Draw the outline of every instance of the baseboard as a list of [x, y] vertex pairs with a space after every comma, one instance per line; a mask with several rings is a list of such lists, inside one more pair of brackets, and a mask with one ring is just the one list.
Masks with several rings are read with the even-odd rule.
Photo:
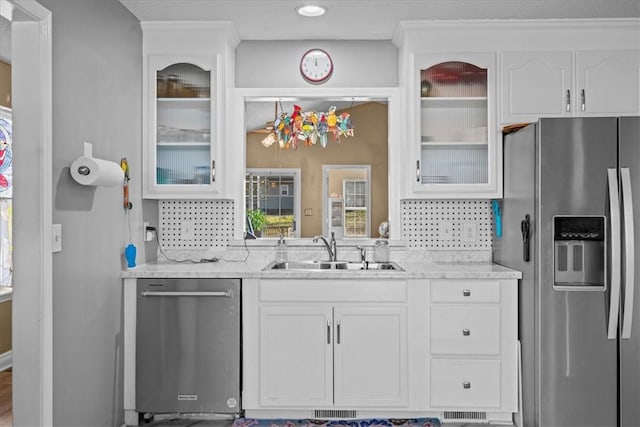
[[1, 354], [0, 355], [0, 371], [3, 371], [7, 369], [12, 367], [12, 351], [10, 350], [6, 352]]

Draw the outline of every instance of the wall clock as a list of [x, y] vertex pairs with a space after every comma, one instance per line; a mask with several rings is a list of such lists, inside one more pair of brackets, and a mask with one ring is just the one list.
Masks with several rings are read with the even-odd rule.
[[326, 81], [331, 75], [333, 71], [333, 63], [329, 54], [321, 49], [315, 48], [309, 50], [303, 54], [300, 64], [300, 71], [303, 77], [308, 81], [312, 83], [320, 83]]

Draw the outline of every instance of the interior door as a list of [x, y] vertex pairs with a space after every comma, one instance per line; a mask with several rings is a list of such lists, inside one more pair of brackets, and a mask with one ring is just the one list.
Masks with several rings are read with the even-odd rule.
[[[640, 367], [640, 320], [639, 315], [640, 295], [637, 264], [640, 239], [640, 225], [637, 220], [640, 209], [640, 117], [621, 117], [619, 121], [619, 135], [620, 143], [619, 147], [620, 169], [629, 168], [630, 177], [633, 214], [631, 218], [624, 216], [625, 223], [631, 220], [635, 220], [630, 244], [634, 246], [635, 254], [629, 253], [630, 249], [629, 245], [624, 245], [623, 260], [629, 257], [628, 261], [635, 269], [633, 278], [626, 278], [627, 264], [623, 270], [623, 296], [622, 301], [620, 353], [620, 399], [621, 427], [631, 427], [640, 425]], [[624, 320], [626, 316], [630, 316], [630, 322]]]

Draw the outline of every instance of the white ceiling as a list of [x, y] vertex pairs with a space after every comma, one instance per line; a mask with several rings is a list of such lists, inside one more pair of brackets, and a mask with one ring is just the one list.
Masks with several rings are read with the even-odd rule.
[[[640, 0], [395, 0], [389, 1], [375, 0], [157, 0], [119, 0], [140, 20], [208, 20], [231, 21], [242, 40], [265, 40], [336, 39], [369, 40], [391, 39], [399, 21], [457, 19], [562, 19], [640, 17]], [[327, 7], [328, 11], [324, 16], [317, 18], [305, 18], [297, 15], [294, 8], [304, 4], [315, 4]]]

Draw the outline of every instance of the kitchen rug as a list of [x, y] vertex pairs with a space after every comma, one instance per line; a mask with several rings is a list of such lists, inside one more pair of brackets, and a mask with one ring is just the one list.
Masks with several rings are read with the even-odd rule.
[[232, 427], [440, 427], [440, 421], [436, 418], [391, 419], [378, 419], [374, 418], [368, 419], [338, 420], [294, 419], [257, 419], [237, 418], [234, 422]]

